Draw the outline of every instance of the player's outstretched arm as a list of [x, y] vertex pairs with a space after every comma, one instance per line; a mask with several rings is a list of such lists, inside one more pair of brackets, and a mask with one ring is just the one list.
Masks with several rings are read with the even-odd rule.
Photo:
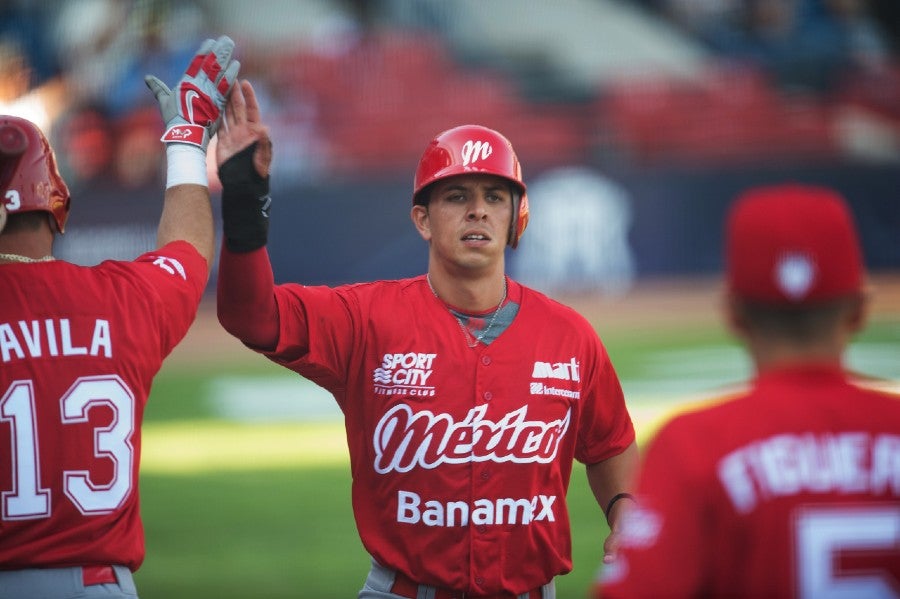
[[249, 81], [241, 81], [235, 88], [228, 102], [217, 145], [217, 161], [222, 187], [222, 209], [224, 233], [217, 282], [217, 308], [219, 321], [227, 331], [250, 346], [263, 349], [274, 349], [278, 339], [279, 321], [274, 294], [274, 278], [266, 249], [270, 205], [269, 188], [269, 173], [272, 157], [272, 146], [267, 128], [263, 123], [253, 88]]
[[202, 44], [180, 80], [172, 90], [155, 76], [149, 75], [144, 80], [157, 99], [167, 129], [161, 139], [166, 144], [167, 166], [167, 186], [164, 204], [157, 235], [157, 242], [159, 247], [176, 240], [184, 240], [190, 243], [204, 256], [210, 269], [213, 263], [215, 234], [209, 196], [206, 166], [206, 153], [209, 141], [218, 129], [227, 98], [237, 79], [240, 63], [233, 59], [234, 43], [228, 36], [221, 36], [216, 40], [208, 39]]

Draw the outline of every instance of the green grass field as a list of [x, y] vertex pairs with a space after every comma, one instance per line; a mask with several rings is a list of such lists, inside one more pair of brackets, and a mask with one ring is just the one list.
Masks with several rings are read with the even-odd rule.
[[[350, 478], [342, 425], [337, 421], [244, 423], [222, 419], [208, 400], [210, 382], [224, 373], [269, 380], [291, 374], [242, 348], [237, 360], [224, 363], [214, 356], [205, 361], [185, 360], [183, 353], [167, 362], [157, 379], [145, 419], [141, 483], [142, 509], [146, 532], [147, 558], [136, 576], [141, 599], [218, 598], [354, 599], [368, 571], [368, 558], [357, 537], [350, 505]], [[699, 327], [693, 324], [649, 331], [633, 327], [613, 328], [603, 337], [624, 385], [642, 442], [662, 416], [678, 408], [677, 397], [716, 389], [721, 382], [735, 382], [745, 369], [736, 346], [717, 324]], [[607, 528], [587, 486], [582, 466], [576, 466], [569, 495], [573, 534], [574, 572], [557, 580], [559, 599], [583, 599], [597, 570]], [[900, 379], [900, 349], [900, 315], [874, 322], [853, 346], [861, 369], [874, 364], [876, 374]], [[697, 380], [695, 387], [677, 387], [678, 378]], [[728, 356], [718, 363], [709, 356]]]

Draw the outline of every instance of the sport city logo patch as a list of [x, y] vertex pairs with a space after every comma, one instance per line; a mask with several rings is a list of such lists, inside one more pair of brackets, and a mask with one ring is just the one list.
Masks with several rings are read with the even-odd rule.
[[[547, 379], [565, 381], [580, 382], [580, 364], [574, 356], [567, 362], [549, 362], [535, 361], [531, 379]], [[576, 399], [580, 399], [580, 391], [549, 386], [541, 380], [533, 380], [530, 384], [530, 395], [550, 395]]]
[[436, 388], [428, 383], [433, 371], [433, 366], [437, 353], [424, 353], [410, 352], [408, 353], [385, 353], [381, 365], [373, 371], [374, 391], [376, 395], [401, 395], [427, 397], [434, 396]]

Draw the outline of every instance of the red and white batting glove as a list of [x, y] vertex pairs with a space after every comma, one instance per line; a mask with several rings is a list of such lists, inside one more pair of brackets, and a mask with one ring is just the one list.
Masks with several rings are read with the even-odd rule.
[[167, 128], [161, 140], [167, 144], [190, 144], [198, 147], [205, 153], [209, 142], [219, 125], [228, 94], [237, 79], [240, 63], [233, 59], [234, 43], [228, 36], [221, 36], [216, 40], [208, 39], [204, 41], [175, 88], [171, 89], [154, 75], [145, 76], [145, 83], [155, 95]]

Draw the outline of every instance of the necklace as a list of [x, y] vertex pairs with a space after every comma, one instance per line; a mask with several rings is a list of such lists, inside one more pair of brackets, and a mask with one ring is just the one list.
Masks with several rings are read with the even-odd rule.
[[17, 254], [5, 253], [0, 253], [0, 259], [13, 262], [28, 263], [47, 262], [56, 260], [53, 256], [49, 255], [39, 258], [33, 258]]
[[[476, 337], [472, 332], [463, 322], [458, 314], [454, 310], [447, 308], [454, 317], [459, 325], [464, 335], [468, 347], [473, 348], [477, 346], [487, 335], [492, 328], [500, 311], [507, 298], [507, 282], [504, 275], [504, 290], [500, 301], [492, 314], [487, 326]], [[429, 273], [426, 273], [426, 279], [433, 294], [439, 301], [444, 302], [438, 295], [431, 282]], [[469, 343], [470, 337], [474, 342]]]

